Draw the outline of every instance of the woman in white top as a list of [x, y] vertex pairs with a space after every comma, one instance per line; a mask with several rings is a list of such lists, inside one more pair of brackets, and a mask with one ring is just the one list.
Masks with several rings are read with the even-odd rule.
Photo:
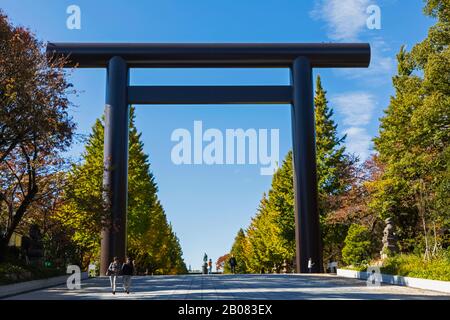
[[120, 273], [121, 267], [121, 265], [118, 257], [114, 257], [113, 262], [111, 262], [108, 268], [108, 274], [106, 274], [110, 276], [110, 281], [112, 290], [112, 294], [115, 295], [116, 287], [116, 281], [117, 277]]

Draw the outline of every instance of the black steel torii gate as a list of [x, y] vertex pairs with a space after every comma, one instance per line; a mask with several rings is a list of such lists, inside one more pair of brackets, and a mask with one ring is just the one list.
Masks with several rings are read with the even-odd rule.
[[[170, 44], [90, 43], [48, 43], [47, 52], [49, 57], [54, 55], [69, 57], [68, 67], [77, 66], [81, 68], [107, 68], [107, 73], [104, 144], [104, 173], [103, 184], [105, 191], [105, 197], [111, 209], [111, 218], [116, 228], [107, 228], [102, 231], [101, 250], [101, 274], [104, 275], [110, 261], [115, 255], [123, 259], [126, 253], [127, 187], [129, 104], [291, 104], [292, 120], [294, 182], [295, 206], [296, 266], [299, 273], [308, 273], [308, 260], [312, 259], [313, 264], [312, 272], [323, 272], [317, 197], [315, 130], [312, 69], [334, 67], [368, 67], [370, 60], [370, 44], [333, 44], [329, 43], [311, 44], [292, 43], [260, 44], [233, 43], [219, 44]], [[129, 86], [129, 68], [291, 68], [291, 86]]]

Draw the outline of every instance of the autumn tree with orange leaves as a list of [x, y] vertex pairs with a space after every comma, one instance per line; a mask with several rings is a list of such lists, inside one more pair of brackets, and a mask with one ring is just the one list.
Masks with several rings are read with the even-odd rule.
[[43, 44], [26, 28], [12, 26], [5, 15], [0, 11], [0, 231], [0, 259], [4, 258], [9, 241], [14, 232], [22, 227], [31, 206], [42, 197], [50, 195], [46, 177], [60, 171], [64, 161], [60, 155], [71, 145], [75, 126], [67, 112], [70, 105], [68, 97], [73, 91], [70, 84], [66, 79], [66, 73], [63, 69], [64, 60], [46, 56]]

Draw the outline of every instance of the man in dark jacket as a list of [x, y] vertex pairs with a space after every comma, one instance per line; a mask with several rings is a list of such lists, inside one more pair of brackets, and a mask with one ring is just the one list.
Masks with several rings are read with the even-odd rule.
[[130, 258], [131, 257], [127, 257], [126, 261], [127, 262], [122, 265], [122, 269], [123, 283], [124, 288], [127, 294], [129, 294], [131, 285], [131, 278], [134, 273], [134, 268], [133, 263]]
[[236, 272], [236, 267], [237, 263], [236, 259], [233, 254], [229, 260], [230, 267], [231, 269], [231, 271], [234, 275]]

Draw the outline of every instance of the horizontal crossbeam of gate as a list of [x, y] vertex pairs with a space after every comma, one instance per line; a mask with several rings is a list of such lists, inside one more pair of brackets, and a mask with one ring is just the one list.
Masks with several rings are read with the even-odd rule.
[[300, 56], [307, 58], [313, 68], [344, 67], [368, 67], [370, 60], [370, 46], [366, 43], [252, 43], [179, 43], [175, 44], [165, 43], [47, 43], [47, 55], [63, 56], [70, 58], [66, 66], [71, 67], [76, 65], [81, 68], [103, 68], [107, 66], [110, 59], [115, 56], [120, 56], [126, 63], [129, 68], [219, 68], [223, 67], [232, 68], [290, 68], [294, 60]]
[[128, 100], [129, 104], [292, 104], [292, 86], [128, 86]]

